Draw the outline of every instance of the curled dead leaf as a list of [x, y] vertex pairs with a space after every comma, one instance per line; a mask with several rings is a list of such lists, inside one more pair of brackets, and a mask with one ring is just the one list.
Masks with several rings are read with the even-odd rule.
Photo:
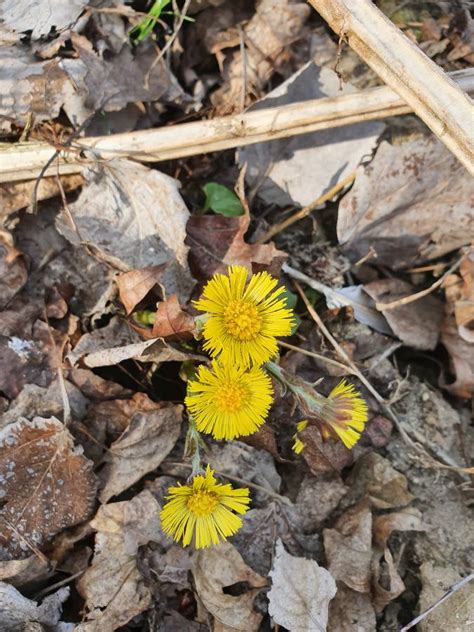
[[375, 544], [381, 548], [386, 548], [388, 539], [393, 531], [424, 531], [422, 524], [422, 514], [417, 508], [409, 507], [397, 512], [375, 516], [373, 522], [373, 534]]
[[127, 315], [131, 313], [139, 302], [142, 301], [155, 285], [159, 284], [160, 277], [167, 265], [165, 262], [164, 264], [137, 269], [122, 273], [118, 276], [116, 280], [119, 292], [120, 299], [125, 307]]
[[[218, 546], [197, 551], [195, 555], [193, 574], [195, 579], [197, 592], [205, 607], [219, 622], [232, 628], [244, 632], [256, 632], [262, 619], [262, 615], [253, 610], [253, 602], [258, 591], [267, 584], [267, 580], [248, 567], [239, 553], [229, 542], [224, 542]], [[236, 595], [224, 593], [223, 588], [245, 581], [249, 588], [246, 592]]]
[[372, 561], [372, 569], [373, 579], [372, 583], [373, 593], [373, 604], [376, 612], [380, 613], [386, 606], [391, 601], [395, 599], [406, 589], [403, 581], [399, 574], [389, 548], [387, 547], [379, 553], [375, 552]]
[[181, 309], [178, 299], [176, 295], [172, 295], [167, 299], [157, 305], [157, 310], [152, 332], [153, 337], [158, 338], [164, 338], [172, 340], [187, 340], [191, 339], [196, 328], [194, 320], [190, 315]]

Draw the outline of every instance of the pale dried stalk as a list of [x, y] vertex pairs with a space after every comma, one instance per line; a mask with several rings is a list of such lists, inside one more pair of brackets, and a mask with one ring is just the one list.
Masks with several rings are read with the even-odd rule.
[[[143, 162], [156, 162], [262, 142], [365, 121], [379, 119], [410, 112], [411, 108], [389, 88], [385, 86], [335, 97], [329, 97], [208, 120], [182, 124], [156, 129], [137, 131], [122, 134], [74, 140], [71, 148], [65, 149], [44, 175], [75, 173], [81, 172], [85, 164], [89, 164], [96, 159], [107, 160], [116, 157], [125, 157]], [[11, 182], [36, 178], [45, 164], [54, 156], [56, 148], [46, 143], [19, 143], [0, 145], [0, 182]], [[463, 90], [474, 91], [474, 69], [456, 72], [451, 75]]]
[[296, 222], [308, 216], [319, 206], [332, 199], [337, 194], [341, 192], [344, 188], [352, 183], [357, 175], [355, 171], [348, 175], [335, 185], [308, 205], [304, 207], [283, 221], [270, 227], [266, 233], [255, 242], [257, 244], [262, 244], [268, 241], [277, 234], [284, 230]]
[[470, 173], [474, 172], [473, 103], [441, 68], [425, 55], [421, 49], [404, 35], [375, 5], [371, 0], [308, 0], [316, 10], [342, 39], [347, 41], [350, 46], [413, 110], [462, 163]]

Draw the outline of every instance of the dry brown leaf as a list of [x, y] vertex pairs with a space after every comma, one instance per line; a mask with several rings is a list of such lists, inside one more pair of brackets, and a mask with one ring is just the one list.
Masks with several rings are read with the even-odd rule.
[[331, 574], [325, 569], [319, 566], [316, 561], [290, 555], [286, 552], [281, 540], [277, 540], [274, 563], [270, 576], [272, 580], [272, 587], [268, 594], [269, 604], [269, 613], [276, 623], [290, 630], [323, 631], [327, 627], [329, 602], [336, 595], [336, 584]]
[[257, 432], [249, 436], [240, 437], [240, 439], [243, 443], [260, 450], [265, 450], [271, 454], [277, 462], [288, 462], [288, 460], [281, 457], [280, 453], [279, 453], [274, 431], [272, 427], [268, 424], [264, 424]]
[[10, 240], [4, 233], [0, 232], [0, 309], [4, 309], [19, 290], [25, 285], [28, 276], [25, 262], [22, 254], [18, 249], [14, 247]]
[[91, 462], [82, 455], [82, 449], [74, 447], [71, 435], [62, 423], [55, 418], [46, 419], [37, 417], [32, 421], [21, 419], [5, 427], [0, 434], [0, 471], [4, 492], [3, 505], [0, 511], [0, 549], [3, 559], [24, 558], [41, 548], [58, 532], [88, 519], [92, 511], [95, 498], [96, 486]]
[[[257, 5], [255, 14], [243, 28], [243, 39], [245, 46], [245, 58], [240, 50], [233, 53], [231, 58], [224, 71], [224, 86], [212, 94], [211, 100], [219, 114], [228, 114], [249, 104], [253, 96], [261, 96], [263, 88], [283, 60], [288, 46], [301, 37], [304, 24], [310, 13], [310, 9], [305, 3], [288, 0], [260, 0]], [[246, 89], [246, 94], [241, 93], [244, 85]], [[247, 81], [243, 82], [243, 72]], [[234, 44], [240, 43], [240, 37]]]
[[75, 629], [79, 632], [102, 632], [119, 628], [149, 607], [151, 600], [151, 594], [137, 567], [137, 549], [155, 538], [154, 534], [159, 533], [159, 516], [160, 506], [150, 492], [145, 490], [131, 500], [102, 506], [90, 524], [97, 531], [94, 557], [91, 565], [77, 582], [78, 591], [85, 600], [87, 612], [84, 623], [77, 625]]
[[187, 340], [191, 339], [196, 328], [194, 320], [189, 314], [182, 310], [176, 295], [173, 295], [164, 301], [157, 304], [157, 310], [152, 332], [153, 337], [158, 338], [166, 338], [172, 340]]
[[189, 213], [180, 194], [177, 181], [158, 171], [127, 159], [114, 159], [85, 170], [86, 183], [76, 201], [69, 206], [76, 226], [71, 226], [68, 216], [64, 213], [58, 218], [57, 225], [59, 231], [75, 246], [84, 241], [96, 248], [101, 257], [123, 272], [168, 263], [160, 276], [160, 282], [169, 296], [175, 292], [183, 303], [188, 299], [193, 285], [187, 262], [188, 249], [184, 243]]
[[404, 475], [393, 468], [389, 460], [374, 452], [370, 452], [362, 457], [357, 463], [350, 475], [348, 481], [352, 485], [351, 493], [358, 497], [369, 496], [374, 507], [384, 509], [407, 506], [415, 497], [408, 492], [407, 480]]
[[[253, 602], [258, 591], [267, 584], [267, 579], [259, 575], [246, 565], [241, 556], [228, 541], [217, 546], [197, 551], [195, 555], [193, 575], [195, 579], [197, 592], [205, 607], [218, 621], [235, 629], [245, 632], [256, 632], [262, 619], [262, 615], [253, 610]], [[222, 589], [240, 582], [246, 582], [250, 590], [236, 596], [224, 593]]]
[[[437, 607], [422, 621], [418, 625], [421, 632], [446, 632], [447, 628], [451, 632], [467, 632], [472, 625], [474, 618], [474, 583], [470, 582], [458, 592], [450, 595], [449, 599]], [[438, 567], [430, 562], [424, 562], [420, 568], [422, 588], [419, 606], [421, 612], [434, 605], [451, 587], [462, 579], [457, 569], [444, 563]]]
[[446, 294], [447, 307], [449, 311], [453, 309], [460, 336], [467, 342], [474, 343], [474, 249], [471, 249], [469, 253], [462, 261], [459, 268], [460, 276], [454, 275], [449, 275], [446, 279], [444, 283]]
[[88, 354], [83, 358], [84, 364], [90, 368], [106, 366], [112, 366], [128, 359], [134, 359], [141, 362], [153, 362], [157, 363], [166, 362], [179, 362], [192, 359], [203, 360], [206, 359], [202, 356], [181, 351], [165, 343], [162, 339], [158, 338], [114, 348], [106, 349]]
[[246, 243], [243, 238], [249, 226], [250, 218], [248, 214], [238, 217], [226, 217], [218, 215], [191, 216], [186, 227], [187, 232], [186, 243], [190, 248], [189, 260], [191, 269], [196, 277], [204, 280], [208, 279], [217, 272], [225, 272], [228, 265], [242, 265], [255, 272], [262, 270], [266, 270], [273, 274], [278, 276], [281, 265], [287, 255], [275, 247], [273, 243], [260, 245]]
[[363, 502], [348, 509], [338, 520], [334, 528], [323, 530], [325, 552], [329, 566], [329, 571], [336, 580], [344, 583], [350, 588], [358, 592], [366, 593], [370, 592], [371, 563], [372, 555], [372, 514], [367, 503]]
[[342, 582], [338, 582], [336, 597], [330, 602], [329, 611], [328, 632], [376, 632], [376, 618], [370, 595], [354, 591], [349, 588]]
[[422, 524], [422, 514], [417, 508], [410, 507], [402, 510], [402, 511], [379, 515], [374, 517], [373, 522], [373, 529], [374, 543], [382, 549], [386, 547], [388, 539], [393, 531], [424, 531]]
[[78, 387], [85, 397], [94, 401], [101, 401], [119, 398], [124, 399], [132, 395], [132, 391], [123, 387], [119, 384], [102, 378], [88, 369], [72, 368], [67, 371], [67, 376], [68, 380]]
[[320, 432], [315, 426], [310, 425], [300, 433], [300, 438], [305, 445], [302, 455], [313, 474], [318, 475], [325, 473], [329, 473], [340, 472], [343, 468], [352, 464], [354, 460], [353, 453], [344, 446], [340, 441], [331, 438], [326, 441], [322, 439]]
[[146, 474], [156, 469], [174, 446], [179, 436], [181, 427], [182, 406], [169, 403], [154, 404], [145, 394], [137, 393], [132, 400], [137, 401], [137, 407], [130, 419], [128, 426], [119, 439], [112, 444], [105, 455], [105, 465], [100, 474], [103, 485], [99, 497], [101, 502], [105, 503], [112, 497], [117, 495], [138, 481]]
[[[429, 295], [406, 305], [382, 311], [393, 331], [403, 343], [416, 349], [427, 350], [433, 350], [438, 344], [443, 316], [443, 304], [433, 296]], [[395, 278], [377, 280], [364, 285], [364, 289], [375, 302], [382, 303], [389, 303], [410, 295], [417, 291], [410, 284]]]
[[373, 603], [376, 613], [380, 613], [386, 606], [391, 601], [397, 598], [405, 589], [405, 585], [398, 572], [391, 553], [387, 546], [384, 550], [379, 553], [375, 550], [372, 562], [372, 573]]
[[352, 261], [364, 257], [372, 247], [377, 253], [377, 262], [398, 269], [441, 256], [470, 242], [473, 235], [473, 209], [474, 181], [467, 171], [438, 139], [430, 137], [397, 145], [391, 145], [385, 141], [381, 143], [372, 162], [359, 170], [355, 184], [339, 205], [337, 232], [339, 240]]
[[454, 395], [463, 398], [470, 399], [474, 393], [474, 343], [469, 343], [459, 335], [459, 329], [456, 324], [454, 317], [447, 315], [442, 326], [441, 341], [446, 348], [449, 354], [456, 380], [449, 384], [443, 384], [444, 388]]
[[158, 285], [162, 272], [166, 269], [167, 263], [129, 271], [119, 275], [116, 280], [119, 291], [120, 299], [125, 307], [127, 315], [131, 313], [139, 302], [142, 301], [155, 285]]

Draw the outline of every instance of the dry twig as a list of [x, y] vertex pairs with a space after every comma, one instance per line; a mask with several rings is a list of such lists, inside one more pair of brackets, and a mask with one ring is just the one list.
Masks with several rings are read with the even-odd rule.
[[331, 199], [354, 181], [356, 174], [355, 170], [349, 174], [339, 182], [311, 203], [298, 211], [285, 220], [273, 226], [261, 237], [254, 243], [258, 244], [262, 244], [268, 241], [273, 237], [296, 222], [306, 217], [311, 214], [311, 212]]

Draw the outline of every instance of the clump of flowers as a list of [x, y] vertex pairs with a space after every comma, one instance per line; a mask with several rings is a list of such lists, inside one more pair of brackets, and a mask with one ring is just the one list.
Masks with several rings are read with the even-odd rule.
[[247, 269], [241, 266], [230, 266], [227, 274], [217, 274], [208, 282], [195, 306], [206, 314], [197, 318], [204, 341], [203, 347], [212, 357], [210, 367], [200, 366], [195, 375], [189, 379], [185, 402], [189, 415], [186, 449], [192, 458], [192, 473], [186, 484], [170, 487], [161, 515], [162, 527], [165, 533], [184, 546], [194, 543], [197, 549], [217, 544], [237, 532], [242, 525], [241, 516], [249, 509], [250, 490], [216, 482], [215, 473], [209, 465], [203, 470], [200, 459], [201, 433], [210, 435], [215, 439], [231, 440], [257, 432], [265, 422], [273, 401], [274, 392], [270, 375], [292, 394], [306, 418], [298, 423], [293, 446], [295, 453], [300, 454], [305, 446], [299, 435], [309, 424], [317, 425], [323, 438], [336, 437], [350, 450], [359, 439], [367, 420], [367, 405], [356, 389], [343, 379], [326, 397], [318, 393], [313, 386], [284, 370], [274, 361], [278, 352], [277, 337], [290, 335], [296, 323], [292, 308], [287, 307], [284, 287], [277, 287], [278, 281], [265, 271], [248, 277]]

